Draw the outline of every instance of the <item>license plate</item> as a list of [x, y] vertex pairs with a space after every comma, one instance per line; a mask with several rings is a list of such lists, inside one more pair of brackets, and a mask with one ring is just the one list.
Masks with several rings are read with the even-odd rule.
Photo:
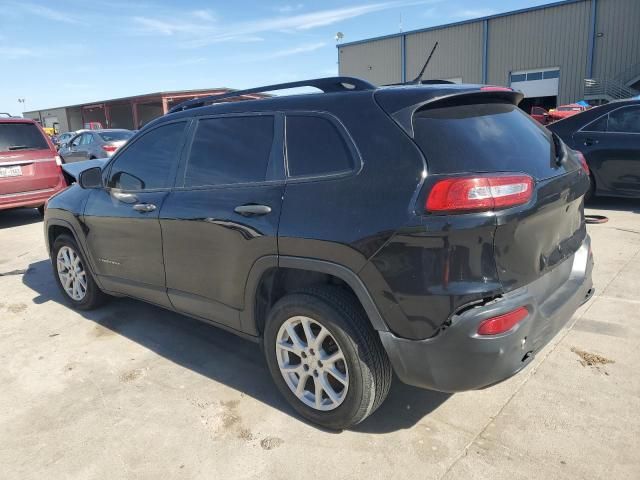
[[12, 166], [10, 167], [0, 167], [0, 178], [7, 177], [12, 177], [21, 176], [22, 174], [22, 170], [20, 166]]

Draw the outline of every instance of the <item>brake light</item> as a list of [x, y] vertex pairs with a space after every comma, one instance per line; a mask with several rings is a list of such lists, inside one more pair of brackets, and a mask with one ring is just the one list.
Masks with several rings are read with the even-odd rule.
[[502, 176], [487, 176], [451, 178], [438, 181], [432, 188], [426, 202], [426, 210], [433, 212], [491, 210], [505, 208], [526, 203], [530, 200], [533, 192], [533, 179], [527, 175], [504, 175]]
[[583, 169], [587, 174], [588, 175], [590, 175], [590, 170], [588, 165], [584, 156], [580, 151], [576, 151], [578, 159]]
[[506, 87], [494, 86], [490, 85], [488, 86], [484, 86], [479, 89], [482, 91], [504, 91], [513, 92], [513, 89]]
[[528, 316], [528, 310], [524, 307], [520, 307], [512, 311], [495, 317], [493, 317], [482, 321], [479, 326], [477, 332], [480, 335], [497, 335], [508, 331]]
[[110, 153], [111, 153], [115, 152], [118, 148], [117, 146], [107, 145], [103, 145], [102, 148], [105, 152]]

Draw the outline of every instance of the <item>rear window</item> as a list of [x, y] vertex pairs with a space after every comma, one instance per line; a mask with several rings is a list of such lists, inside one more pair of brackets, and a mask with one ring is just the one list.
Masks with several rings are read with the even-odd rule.
[[120, 132], [102, 132], [98, 134], [102, 140], [107, 142], [118, 141], [128, 140], [133, 136], [133, 132], [125, 131]]
[[430, 173], [495, 172], [523, 172], [528, 173], [539, 179], [554, 176], [557, 166], [550, 160], [555, 157], [551, 134], [515, 105], [499, 103], [462, 105], [429, 109], [417, 112], [414, 119], [415, 140], [425, 155]]
[[34, 124], [28, 123], [0, 123], [0, 152], [24, 150], [32, 150], [49, 149], [49, 146], [40, 130]]
[[325, 118], [308, 115], [288, 115], [286, 121], [287, 163], [289, 176], [296, 177], [315, 176], [333, 174], [348, 171], [354, 168], [353, 158], [343, 137], [332, 123]]

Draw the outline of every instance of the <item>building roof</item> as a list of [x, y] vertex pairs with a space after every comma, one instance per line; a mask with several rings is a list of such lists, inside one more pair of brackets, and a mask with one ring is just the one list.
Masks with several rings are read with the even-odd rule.
[[226, 87], [213, 87], [215, 88], [203, 89], [168, 91], [157, 92], [103, 100], [98, 100], [76, 104], [55, 107], [38, 109], [24, 112], [25, 114], [34, 113], [46, 110], [51, 110], [97, 105], [105, 103], [124, 102], [134, 100], [142, 100], [163, 97], [180, 97], [192, 95], [206, 94], [210, 94], [213, 92], [224, 92], [236, 90]]
[[562, 0], [551, 3], [500, 13], [472, 19], [455, 22], [419, 29], [379, 36], [345, 43], [337, 44], [336, 47], [339, 48], [366, 43], [408, 35], [436, 30], [483, 21], [535, 11], [576, 3], [587, 1], [588, 0]]

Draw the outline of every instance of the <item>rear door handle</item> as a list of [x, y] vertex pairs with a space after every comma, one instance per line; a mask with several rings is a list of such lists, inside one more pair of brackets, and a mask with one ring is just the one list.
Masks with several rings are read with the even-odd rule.
[[584, 142], [585, 147], [586, 146], [590, 146], [594, 144], [598, 144], [599, 142], [599, 140], [595, 140], [591, 138], [586, 138]]
[[133, 207], [134, 210], [144, 213], [150, 212], [155, 210], [156, 208], [157, 207], [153, 204], [146, 203], [143, 203], [139, 204], [135, 204]]
[[265, 205], [248, 204], [244, 205], [238, 206], [233, 210], [237, 213], [243, 216], [259, 216], [269, 214], [271, 211], [271, 207]]

